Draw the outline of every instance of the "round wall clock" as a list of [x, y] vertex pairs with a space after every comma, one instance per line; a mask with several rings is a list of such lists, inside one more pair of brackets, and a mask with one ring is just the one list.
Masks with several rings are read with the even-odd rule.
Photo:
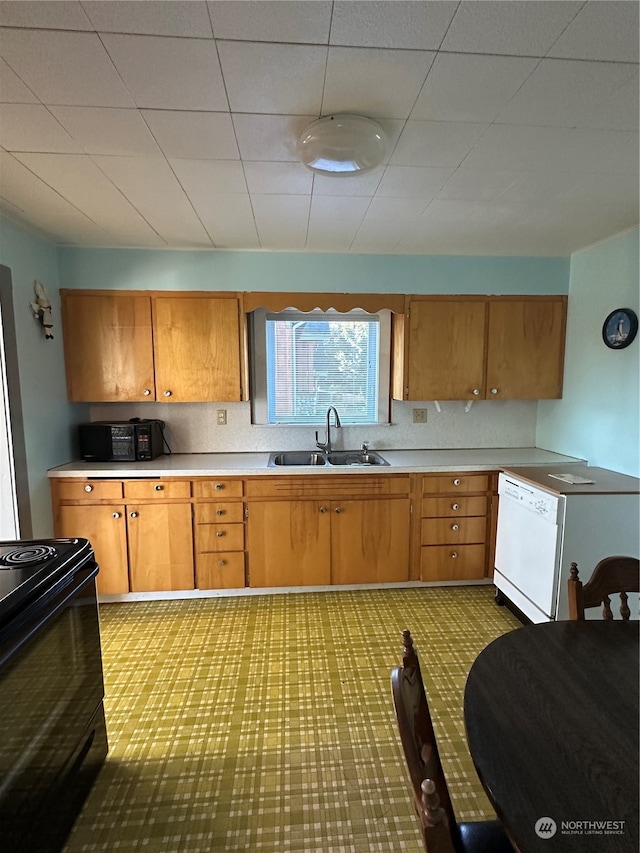
[[620, 308], [611, 312], [604, 321], [602, 329], [602, 335], [604, 343], [610, 348], [615, 349], [621, 349], [625, 348], [631, 344], [635, 338], [638, 330], [638, 318], [636, 314], [632, 309], [626, 308]]

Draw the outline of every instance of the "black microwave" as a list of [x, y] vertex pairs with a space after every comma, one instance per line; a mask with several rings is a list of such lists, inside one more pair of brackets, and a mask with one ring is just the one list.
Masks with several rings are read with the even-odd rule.
[[163, 453], [163, 430], [165, 425], [162, 420], [148, 419], [142, 419], [133, 421], [93, 422], [79, 425], [79, 436], [81, 458], [88, 461], [147, 461], [155, 458]]

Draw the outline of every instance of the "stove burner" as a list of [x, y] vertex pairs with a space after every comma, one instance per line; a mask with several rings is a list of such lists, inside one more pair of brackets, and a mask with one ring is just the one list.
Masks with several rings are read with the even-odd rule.
[[32, 545], [19, 547], [0, 555], [0, 568], [19, 568], [48, 560], [59, 555], [55, 547], [44, 545]]

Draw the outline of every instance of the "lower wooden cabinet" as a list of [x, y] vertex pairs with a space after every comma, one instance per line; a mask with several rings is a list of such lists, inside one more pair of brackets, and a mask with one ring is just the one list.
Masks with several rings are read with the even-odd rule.
[[181, 590], [194, 589], [194, 576], [191, 527], [191, 504], [170, 504], [158, 503], [127, 507], [127, 523], [129, 558], [130, 588], [132, 592]]

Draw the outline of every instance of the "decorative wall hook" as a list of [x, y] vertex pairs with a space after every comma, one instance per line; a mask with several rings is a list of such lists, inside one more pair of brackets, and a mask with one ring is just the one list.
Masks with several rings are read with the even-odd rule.
[[31, 308], [35, 319], [39, 321], [43, 329], [45, 335], [45, 339], [53, 339], [52, 327], [53, 328], [51, 304], [46, 289], [42, 283], [35, 279], [34, 283], [35, 301], [30, 303]]

